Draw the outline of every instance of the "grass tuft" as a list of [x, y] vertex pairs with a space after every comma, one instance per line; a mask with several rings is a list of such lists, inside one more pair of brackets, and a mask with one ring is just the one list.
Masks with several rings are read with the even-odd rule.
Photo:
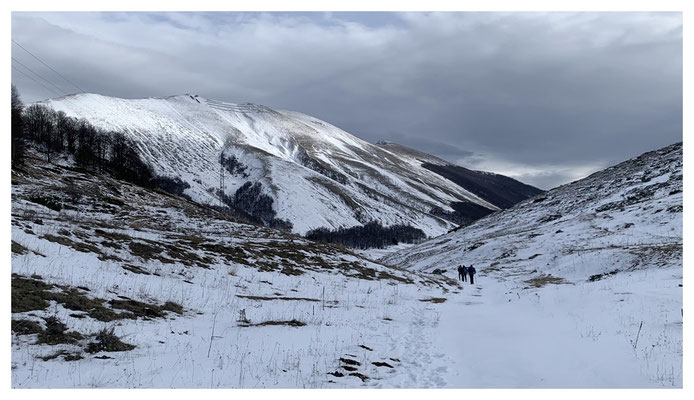
[[29, 249], [26, 247], [13, 240], [11, 242], [11, 252], [16, 254], [23, 255], [28, 253]]
[[55, 316], [45, 317], [46, 329], [39, 334], [38, 341], [39, 344], [48, 344], [52, 345], [59, 344], [74, 344], [83, 339], [83, 335], [75, 331], [68, 332], [65, 324], [56, 317]]
[[162, 311], [163, 310], [172, 312], [176, 313], [180, 315], [183, 314], [183, 310], [184, 310], [183, 306], [179, 304], [172, 301], [168, 301], [163, 304], [165, 305], [161, 306]]
[[570, 284], [563, 278], [553, 276], [549, 274], [547, 275], [543, 275], [524, 281], [528, 285], [535, 288], [540, 288], [545, 286], [549, 284], [559, 285], [560, 284]]
[[86, 351], [91, 354], [104, 351], [107, 352], [114, 352], [129, 351], [135, 348], [136, 346], [122, 342], [114, 333], [114, 328], [109, 329], [103, 329], [96, 334], [96, 341], [88, 344]]
[[26, 335], [35, 334], [43, 332], [43, 329], [40, 324], [34, 321], [30, 320], [14, 320], [14, 318], [11, 322], [11, 328], [12, 332], [14, 332], [18, 335]]
[[285, 326], [300, 327], [308, 325], [301, 321], [294, 319], [291, 320], [281, 321], [270, 320], [272, 321], [265, 321], [260, 323], [254, 324], [240, 324], [239, 326], [243, 327], [266, 326]]
[[423, 302], [429, 302], [438, 304], [443, 303], [448, 299], [444, 298], [437, 298], [431, 297], [433, 298], [421, 299], [418, 301]]

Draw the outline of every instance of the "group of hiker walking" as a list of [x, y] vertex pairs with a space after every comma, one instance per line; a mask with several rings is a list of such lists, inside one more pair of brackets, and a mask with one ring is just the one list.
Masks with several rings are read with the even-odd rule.
[[474, 276], [476, 272], [476, 269], [471, 265], [467, 267], [464, 265], [462, 265], [458, 267], [458, 269], [459, 279], [464, 282], [467, 282], [468, 275], [469, 277], [470, 284], [474, 284]]

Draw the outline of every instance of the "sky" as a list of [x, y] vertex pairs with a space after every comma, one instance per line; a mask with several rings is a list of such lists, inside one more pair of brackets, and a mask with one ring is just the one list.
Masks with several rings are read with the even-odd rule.
[[682, 13], [583, 12], [571, 13], [491, 12], [397, 13], [393, 12], [237, 13], [163, 13], [13, 12], [12, 17], [12, 79], [26, 103], [81, 91], [126, 98], [158, 97], [187, 93], [235, 103], [249, 102], [311, 114], [370, 142], [385, 140], [412, 147], [469, 168], [501, 173], [546, 190], [641, 154], [682, 140]]

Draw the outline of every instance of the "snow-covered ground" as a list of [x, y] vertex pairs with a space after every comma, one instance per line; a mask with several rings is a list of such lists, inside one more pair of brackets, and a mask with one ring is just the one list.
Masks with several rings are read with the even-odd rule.
[[447, 355], [451, 362], [440, 378], [448, 387], [578, 388], [682, 387], [682, 354], [681, 275], [672, 270], [651, 271], [636, 271], [620, 278], [597, 282], [583, 282], [572, 285], [552, 285], [539, 289], [524, 289], [511, 283], [481, 278], [477, 285], [466, 287], [462, 294], [437, 307], [439, 326], [432, 328], [429, 333], [436, 351]]
[[[455, 284], [380, 265], [334, 246], [318, 244], [261, 227], [236, 223], [206, 208], [168, 195], [57, 166], [39, 165], [13, 176], [13, 214], [12, 245], [13, 321], [35, 322], [43, 333], [14, 333], [12, 343], [12, 384], [16, 387], [343, 387], [406, 384], [418, 370], [416, 358], [399, 342], [401, 329], [411, 326], [412, 312], [427, 307], [422, 300], [457, 289]], [[96, 332], [110, 328], [124, 342], [137, 347], [128, 351], [89, 351], [89, 344], [99, 342]], [[76, 341], [59, 337], [67, 343], [39, 343], [51, 316], [59, 319], [71, 331], [83, 336]], [[183, 307], [182, 312], [158, 310], [169, 301]], [[340, 358], [358, 361], [358, 366], [343, 363]], [[132, 310], [132, 317], [119, 317]]]
[[[456, 232], [387, 255], [379, 263], [343, 249], [228, 220], [213, 211], [175, 197], [56, 166], [38, 166], [30, 173], [13, 175], [12, 248], [13, 293], [32, 293], [47, 300], [46, 308], [30, 295], [11, 319], [33, 321], [46, 329], [48, 316], [55, 316], [83, 338], [66, 344], [38, 344], [41, 335], [12, 333], [12, 387], [243, 387], [247, 388], [436, 387], [466, 388], [571, 387], [682, 387], [681, 146], [674, 146], [627, 162], [489, 217]], [[110, 327], [123, 342], [137, 346], [129, 351], [88, 351], [97, 331]], [[477, 265], [476, 285], [455, 283], [455, 266], [461, 263]], [[154, 312], [168, 301], [184, 307], [181, 311]], [[103, 318], [133, 309], [131, 318]], [[425, 273], [435, 267], [447, 270], [442, 276]], [[150, 307], [147, 312], [127, 306]]]
[[385, 257], [389, 255], [409, 248], [416, 245], [412, 243], [399, 243], [399, 244], [381, 248], [355, 249], [354, 252], [372, 260], [377, 260]]
[[[126, 280], [117, 278], [123, 292], [136, 298], [165, 297], [178, 300], [190, 310], [183, 316], [161, 321], [129, 321], [116, 325], [116, 334], [138, 347], [130, 352], [94, 354], [78, 361], [44, 360], [36, 358], [54, 353], [61, 346], [27, 345], [32, 340], [22, 337], [13, 344], [13, 387], [165, 387], [328, 388], [353, 387], [450, 388], [587, 387], [682, 387], [682, 321], [675, 293], [681, 293], [681, 278], [666, 270], [635, 272], [619, 280], [525, 290], [508, 283], [481, 278], [478, 284], [449, 292], [410, 285], [323, 277], [319, 285], [310, 278], [294, 278], [278, 275], [240, 272], [235, 277], [209, 273], [192, 287], [172, 280], [166, 283], [139, 276]], [[86, 333], [114, 324], [72, 319], [64, 307], [53, 307], [47, 312], [67, 321], [71, 328]], [[277, 326], [242, 327], [238, 313], [242, 308], [251, 322], [297, 319], [308, 324], [300, 327]], [[25, 273], [41, 271], [55, 281], [67, 271], [78, 277], [80, 261], [75, 260], [73, 269], [57, 264], [54, 271], [39, 267]], [[236, 297], [245, 293], [266, 297], [295, 296], [318, 300], [252, 300]], [[340, 358], [360, 362], [355, 371], [369, 378], [365, 381], [349, 374]], [[92, 281], [80, 279], [80, 283], [93, 287], [113, 280], [101, 276]], [[444, 303], [422, 302], [430, 297], [446, 299]], [[94, 358], [105, 354], [111, 359]]]
[[[461, 340], [476, 343], [450, 351], [461, 359], [469, 360], [472, 373], [481, 369], [487, 372], [471, 385], [486, 387], [502, 381], [509, 386], [574, 386], [609, 387], [682, 386], [682, 147], [681, 143], [650, 152], [487, 217], [457, 231], [386, 256], [380, 261], [419, 271], [446, 269], [452, 277], [458, 264], [475, 265], [482, 288], [474, 307], [463, 307], [447, 318], [442, 341], [450, 344], [458, 328]], [[495, 337], [490, 343], [487, 334]]]

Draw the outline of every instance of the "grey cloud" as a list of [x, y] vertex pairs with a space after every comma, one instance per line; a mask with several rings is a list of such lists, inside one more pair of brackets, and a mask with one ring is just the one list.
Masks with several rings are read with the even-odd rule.
[[[249, 14], [245, 13], [106, 13], [13, 13], [13, 38], [38, 54], [81, 87], [94, 92], [123, 97], [161, 96], [190, 92], [230, 102], [255, 102], [314, 115], [369, 141], [384, 139], [414, 147], [450, 160], [463, 160], [472, 154], [485, 154], [488, 159], [501, 160], [528, 171], [538, 171], [544, 166], [553, 166], [545, 172], [517, 176], [546, 188], [573, 178], [566, 168], [589, 171], [581, 166], [606, 166], [649, 150], [682, 140], [682, 19], [680, 13], [312, 13]], [[19, 75], [12, 77], [27, 102], [53, 96]], [[13, 47], [13, 56], [27, 60], [20, 50]], [[499, 163], [486, 162], [485, 167], [498, 168]]]

